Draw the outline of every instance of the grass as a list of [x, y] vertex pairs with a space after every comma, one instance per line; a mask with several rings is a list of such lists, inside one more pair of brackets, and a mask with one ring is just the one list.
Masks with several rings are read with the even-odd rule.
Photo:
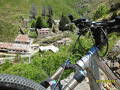
[[[51, 6], [53, 9], [54, 14], [54, 18], [55, 18], [59, 19], [62, 13], [66, 14], [66, 15], [70, 13], [71, 13], [75, 16], [79, 16], [78, 15], [70, 5], [69, 6], [65, 0], [21, 0], [23, 1], [19, 0], [0, 0], [0, 23], [5, 26], [4, 27], [0, 27], [0, 41], [6, 41], [8, 42], [13, 40], [17, 34], [18, 32], [19, 26], [21, 25], [20, 21], [21, 21], [20, 17], [23, 16], [21, 17], [28, 18], [29, 16], [29, 11], [33, 3], [34, 4], [35, 4], [37, 8], [37, 16], [40, 16], [42, 11], [42, 8], [45, 7]], [[7, 27], [6, 24], [9, 24]], [[72, 0], [71, 2], [73, 2]], [[16, 27], [16, 31], [15, 29]], [[7, 36], [9, 37], [6, 37]]]
[[10, 24], [10, 23], [5, 22], [1, 20], [0, 21], [0, 42], [13, 42], [15, 37], [16, 37], [16, 36], [18, 32], [15, 26]]

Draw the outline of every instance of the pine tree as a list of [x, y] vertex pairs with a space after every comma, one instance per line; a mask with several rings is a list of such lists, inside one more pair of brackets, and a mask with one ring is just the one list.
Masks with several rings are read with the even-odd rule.
[[35, 28], [36, 22], [37, 21], [33, 20], [31, 22], [31, 28]]
[[52, 27], [53, 21], [52, 17], [50, 15], [47, 22], [49, 26], [50, 29]]
[[35, 27], [37, 29], [41, 29], [43, 25], [43, 21], [41, 17], [39, 16], [37, 19]]
[[35, 5], [36, 4], [32, 4], [30, 11], [30, 14], [32, 19], [36, 19], [37, 13], [37, 9]]
[[44, 6], [42, 9], [42, 15], [44, 18], [45, 20], [46, 12], [46, 8]]
[[70, 23], [70, 21], [68, 17], [63, 15], [63, 13], [60, 21], [59, 24], [59, 30], [60, 30], [64, 31], [65, 29], [65, 25], [69, 23]]
[[48, 6], [48, 17], [52, 17], [53, 15], [53, 10], [51, 6]]

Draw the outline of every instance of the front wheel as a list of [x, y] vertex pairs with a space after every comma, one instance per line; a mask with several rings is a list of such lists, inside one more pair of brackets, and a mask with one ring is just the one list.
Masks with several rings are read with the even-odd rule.
[[34, 82], [34, 81], [26, 79], [26, 78], [21, 77], [14, 75], [4, 74], [0, 74], [0, 90], [46, 90], [44, 87], [39, 84]]

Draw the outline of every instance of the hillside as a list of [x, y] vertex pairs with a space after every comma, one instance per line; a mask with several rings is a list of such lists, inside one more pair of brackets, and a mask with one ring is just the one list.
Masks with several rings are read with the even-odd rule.
[[15, 25], [13, 25], [7, 22], [5, 22], [1, 20], [0, 21], [0, 43], [2, 41], [6, 42], [10, 42], [13, 41], [16, 36], [18, 32]]
[[[104, 4], [109, 7], [112, 3], [115, 3], [120, 1], [118, 0], [113, 0], [110, 2], [109, 2], [110, 0], [21, 0], [23, 1], [19, 0], [0, 0], [0, 23], [4, 22], [7, 23], [11, 23], [8, 25], [10, 25], [14, 24], [16, 28], [17, 27], [15, 32], [14, 33], [18, 34], [17, 30], [18, 32], [18, 27], [20, 24], [20, 20], [21, 20], [20, 18], [21, 16], [25, 18], [28, 18], [30, 16], [30, 12], [29, 14], [32, 4], [34, 4], [36, 6], [37, 10], [37, 16], [40, 16], [42, 11], [43, 7], [48, 8], [46, 7], [51, 6], [53, 10], [54, 15], [54, 19], [59, 19], [62, 14], [62, 13], [66, 15], [71, 14], [73, 14], [75, 18], [81, 17], [85, 17], [90, 18], [92, 17], [94, 12], [95, 12], [97, 8], [101, 3]], [[2, 32], [2, 27], [0, 30], [1, 34], [0, 35], [3, 34], [1, 39], [1, 41], [7, 41], [6, 35], [12, 36], [10, 37], [13, 38], [15, 37], [15, 34], [11, 35], [13, 31], [12, 31], [12, 27], [13, 27], [14, 30], [14, 27], [12, 25], [11, 27], [11, 29], [10, 29], [4, 25], [2, 25], [6, 28], [4, 28], [4, 32]], [[8, 28], [10, 33], [7, 32]], [[5, 31], [6, 29], [6, 33], [4, 33]]]
[[[97, 8], [100, 4], [101, 3], [103, 3], [107, 5], [108, 7], [111, 3], [115, 2], [119, 2], [119, 0], [112, 0], [112, 2], [109, 2], [109, 0], [21, 0], [23, 1], [19, 0], [0, 0], [0, 19], [7, 20], [15, 23], [18, 22], [14, 20], [21, 18], [19, 17], [22, 16], [27, 17], [29, 16], [29, 12], [32, 5], [32, 4], [36, 4], [35, 5], [37, 9], [37, 13], [38, 17], [40, 14], [41, 16], [42, 8], [45, 7], [51, 6], [53, 8], [54, 16], [55, 18], [59, 18], [60, 17], [62, 13], [66, 14], [66, 15], [71, 13], [72, 14], [76, 17], [80, 16], [84, 14], [87, 15], [91, 15]], [[87, 11], [87, 14], [85, 14], [86, 13]]]

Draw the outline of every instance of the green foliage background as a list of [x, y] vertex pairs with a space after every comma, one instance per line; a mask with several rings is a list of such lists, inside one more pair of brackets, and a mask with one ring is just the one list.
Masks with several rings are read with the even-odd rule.
[[15, 25], [13, 25], [10, 23], [6, 22], [2, 20], [0, 20], [0, 42], [4, 41], [5, 42], [9, 42], [13, 41], [16, 36], [18, 32], [18, 31]]

